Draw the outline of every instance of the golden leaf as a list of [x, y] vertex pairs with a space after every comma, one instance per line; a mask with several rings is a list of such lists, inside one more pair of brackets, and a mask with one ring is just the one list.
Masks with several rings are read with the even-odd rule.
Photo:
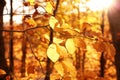
[[83, 49], [86, 49], [86, 44], [84, 40], [80, 38], [74, 38], [74, 40], [75, 46]]
[[54, 67], [58, 73], [62, 76], [64, 75], [64, 70], [62, 65], [61, 62], [56, 62], [54, 65]]
[[54, 8], [55, 6], [55, 5], [53, 1], [54, 0], [47, 0], [48, 3], [49, 1]]
[[96, 51], [101, 52], [105, 51], [105, 46], [104, 42], [100, 41], [98, 41], [94, 43], [93, 46], [96, 50]]
[[7, 73], [2, 69], [0, 69], [0, 75], [5, 74]]
[[53, 14], [53, 9], [54, 9], [51, 3], [49, 2], [47, 2], [47, 4], [45, 8], [46, 10], [49, 14]]
[[65, 44], [66, 47], [69, 53], [71, 54], [75, 53], [76, 49], [75, 44], [73, 38], [70, 38], [69, 40], [68, 38]]
[[31, 3], [29, 4], [32, 5], [34, 4], [34, 0], [26, 0]]
[[[64, 69], [64, 71], [69, 72], [71, 76], [71, 78], [77, 78], [76, 77], [77, 74], [75, 66], [73, 65], [73, 61], [71, 59], [67, 58], [65, 58], [62, 62]], [[73, 80], [74, 80], [75, 79], [73, 79]]]
[[114, 57], [116, 53], [115, 46], [114, 48], [113, 44], [107, 43], [105, 43], [105, 50], [106, 54], [105, 52], [105, 58], [110, 59], [112, 61], [114, 61]]
[[34, 74], [35, 72], [35, 65], [30, 65], [27, 67], [27, 71], [28, 75], [30, 74]]
[[47, 52], [48, 59], [49, 57], [51, 61], [52, 60], [54, 62], [58, 61], [58, 60], [60, 56], [56, 49], [56, 45], [54, 44], [52, 44], [48, 47]]
[[66, 48], [63, 46], [57, 45], [57, 51], [60, 55], [62, 58], [68, 57], [68, 54]]
[[30, 19], [26, 19], [25, 22], [27, 24], [30, 26], [34, 26], [33, 27], [37, 26], [37, 24], [31, 17]]
[[51, 16], [49, 20], [49, 24], [52, 29], [54, 29], [56, 27], [60, 27], [60, 24], [59, 24], [57, 19], [55, 17]]

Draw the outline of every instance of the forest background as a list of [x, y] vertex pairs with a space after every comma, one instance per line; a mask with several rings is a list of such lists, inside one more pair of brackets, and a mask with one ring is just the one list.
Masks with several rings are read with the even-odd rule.
[[[6, 1], [6, 6], [3, 5], [4, 10], [2, 15], [4, 24], [4, 26], [1, 22], [2, 29], [1, 27], [0, 31], [2, 35], [0, 36], [1, 42], [1, 50], [3, 50], [3, 56], [0, 57], [0, 60], [6, 64], [0, 63], [0, 65], [6, 65], [1, 67], [0, 72], [1, 78], [5, 78], [9, 80], [45, 80], [84, 80], [116, 80], [116, 71], [114, 61], [115, 49], [113, 45], [111, 40], [111, 36], [109, 30], [109, 23], [107, 17], [107, 5], [106, 7], [107, 0], [103, 1], [104, 5], [97, 0], [97, 3], [95, 1], [91, 2], [88, 0], [45, 0], [14, 0]], [[2, 58], [5, 54], [5, 59]], [[90, 6], [94, 4], [96, 6]]]

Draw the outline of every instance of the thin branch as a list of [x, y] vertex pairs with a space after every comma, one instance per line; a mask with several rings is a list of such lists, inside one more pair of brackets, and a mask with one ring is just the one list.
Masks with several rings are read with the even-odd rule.
[[55, 10], [53, 12], [53, 16], [56, 16], [57, 11], [59, 6], [60, 0], [57, 0]]
[[42, 69], [42, 64], [41, 64], [39, 59], [35, 54], [32, 48], [32, 44], [29, 38], [28, 37], [26, 32], [25, 31], [25, 35], [28, 42], [29, 42], [31, 51], [35, 58], [39, 63], [43, 74], [44, 74], [43, 67]]
[[24, 30], [9, 30], [1, 29], [0, 31], [11, 32], [26, 32], [33, 29], [42, 28], [47, 28], [48, 25], [44, 26], [40, 26], [29, 28], [28, 28]]

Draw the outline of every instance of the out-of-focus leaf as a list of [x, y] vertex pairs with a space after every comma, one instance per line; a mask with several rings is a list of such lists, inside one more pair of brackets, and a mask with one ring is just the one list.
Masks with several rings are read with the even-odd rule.
[[56, 27], [60, 27], [60, 24], [59, 24], [57, 19], [55, 17], [51, 16], [49, 22], [50, 27], [53, 29]]
[[63, 41], [64, 40], [54, 37], [53, 40], [54, 43], [62, 43]]
[[66, 48], [63, 46], [57, 45], [57, 51], [60, 55], [63, 59], [64, 58], [68, 57], [68, 54]]
[[73, 38], [70, 38], [69, 40], [68, 38], [65, 44], [66, 47], [69, 53], [71, 54], [75, 53], [76, 49], [75, 44]]
[[0, 69], [0, 75], [5, 74], [7, 73], [2, 69]]
[[45, 1], [50, 2], [53, 7], [55, 7], [55, 5], [53, 1], [54, 0], [47, 0]]
[[26, 0], [31, 3], [29, 4], [32, 5], [34, 4], [34, 0]]
[[92, 26], [91, 24], [87, 23], [83, 23], [81, 29], [82, 32], [90, 31]]
[[71, 74], [70, 75], [72, 79], [72, 80], [76, 80], [76, 76], [77, 74], [75, 66], [73, 65], [73, 61], [71, 59], [67, 58], [65, 58], [62, 62], [63, 66], [65, 70], [63, 70], [67, 72]]
[[94, 43], [93, 46], [96, 50], [96, 51], [101, 52], [105, 51], [105, 46], [104, 42], [100, 41], [98, 41]]
[[58, 73], [62, 76], [64, 75], [64, 69], [61, 62], [56, 62], [54, 65], [54, 67]]
[[35, 72], [35, 65], [29, 65], [27, 68], [27, 73], [30, 74], [34, 74]]
[[105, 52], [105, 58], [110, 59], [112, 61], [114, 61], [114, 58], [116, 51], [113, 45], [114, 44], [106, 43], [105, 44], [105, 50], [106, 54]]
[[83, 49], [86, 49], [86, 44], [84, 40], [80, 38], [74, 38], [74, 40], [75, 46]]
[[61, 26], [61, 28], [67, 29], [72, 27], [68, 24], [66, 23], [65, 23], [64, 22]]
[[47, 2], [47, 4], [45, 8], [45, 9], [49, 14], [53, 14], [53, 9], [54, 9], [51, 3], [49, 2]]
[[84, 75], [85, 80], [88, 80], [91, 79], [89, 80], [94, 79], [95, 80], [96, 76], [97, 78], [97, 73], [93, 71], [86, 71], [85, 70]]
[[37, 26], [37, 24], [31, 17], [30, 19], [26, 19], [25, 22], [26, 24], [33, 27]]
[[51, 60], [54, 62], [56, 62], [59, 58], [60, 56], [58, 52], [57, 51], [56, 45], [55, 44], [51, 44], [48, 48], [47, 51], [47, 55], [50, 59]]

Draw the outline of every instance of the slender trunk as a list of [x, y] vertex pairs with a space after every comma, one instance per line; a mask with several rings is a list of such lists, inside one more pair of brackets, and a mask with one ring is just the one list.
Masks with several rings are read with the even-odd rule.
[[[45, 80], [50, 80], [50, 75], [52, 72], [53, 66], [53, 62], [48, 58], [47, 58], [46, 71], [46, 73]], [[53, 43], [53, 30], [54, 29], [50, 28], [50, 40], [49, 45]]]
[[[106, 60], [104, 58], [104, 52], [101, 53], [100, 62], [100, 70], [101, 68], [100, 73], [100, 77], [104, 77], [104, 73]], [[102, 34], [104, 37], [104, 19], [105, 21], [104, 17], [105, 13], [103, 9], [102, 14], [102, 23], [101, 24]]]
[[102, 52], [100, 60], [100, 69], [101, 67], [100, 73], [100, 77], [104, 77], [104, 75], [105, 63], [106, 62], [104, 58], [104, 52]]
[[25, 70], [26, 72], [25, 67], [26, 62], [25, 64], [26, 54], [26, 37], [23, 35], [22, 48], [22, 60], [21, 73], [21, 77], [25, 77]]
[[[6, 62], [5, 55], [5, 51], [4, 42], [3, 33], [4, 32], [0, 31], [0, 69], [2, 69], [6, 71], [8, 74], [9, 72], [9, 70]], [[3, 13], [4, 7], [6, 3], [5, 0], [0, 0], [0, 29], [3, 29]]]
[[[13, 52], [13, 32], [10, 32], [10, 54], [9, 52], [10, 58], [10, 68], [11, 76], [11, 80], [13, 80], [14, 70], [14, 65]], [[10, 27], [12, 31], [13, 29], [13, 9], [12, 2], [14, 1], [10, 0], [10, 7], [11, 5], [10, 9], [11, 7], [10, 14]]]
[[111, 36], [112, 34], [112, 39], [114, 46], [116, 50], [115, 61], [116, 70], [117, 76], [117, 80], [120, 80], [120, 6], [117, 6], [120, 4], [120, 0], [115, 0], [114, 5], [112, 5], [110, 9], [108, 11], [108, 17], [110, 26]]

